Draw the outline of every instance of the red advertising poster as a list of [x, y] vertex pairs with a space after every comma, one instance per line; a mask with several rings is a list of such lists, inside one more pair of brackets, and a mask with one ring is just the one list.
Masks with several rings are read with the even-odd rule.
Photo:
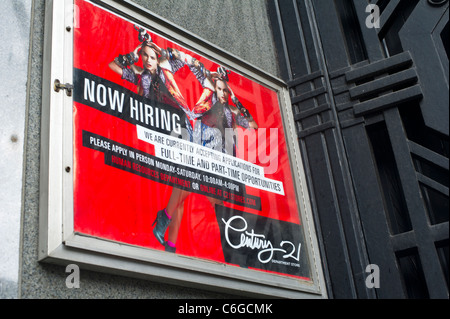
[[76, 0], [77, 25], [74, 31], [74, 96], [73, 113], [74, 123], [74, 227], [77, 234], [219, 263], [308, 280], [311, 274], [286, 140], [277, 92], [239, 73], [208, 59], [200, 52], [186, 48], [158, 34], [158, 30], [149, 30], [125, 18], [87, 1]]

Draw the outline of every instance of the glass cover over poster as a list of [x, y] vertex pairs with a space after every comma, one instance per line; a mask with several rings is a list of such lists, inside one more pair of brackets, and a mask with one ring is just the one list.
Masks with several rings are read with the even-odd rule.
[[278, 92], [240, 73], [207, 58], [200, 52], [182, 46], [158, 33], [152, 26], [143, 27], [112, 12], [86, 1], [76, 0], [77, 25], [74, 29], [74, 102], [73, 108], [74, 160], [74, 230], [78, 234], [223, 264], [310, 281], [311, 273], [303, 230], [281, 114]]

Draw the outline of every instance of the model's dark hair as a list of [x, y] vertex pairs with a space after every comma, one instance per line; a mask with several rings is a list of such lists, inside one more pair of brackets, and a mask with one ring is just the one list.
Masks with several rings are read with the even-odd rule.
[[149, 47], [151, 49], [156, 53], [157, 57], [161, 56], [160, 55], [154, 46], [150, 45], [154, 42], [147, 41], [143, 41], [145, 42], [142, 42], [142, 44], [141, 48], [138, 53], [140, 56], [143, 48], [144, 49], [145, 47]]
[[229, 94], [231, 94], [229, 87], [227, 82], [228, 82], [227, 80], [221, 77], [214, 77], [213, 81], [214, 87], [215, 90], [217, 86], [217, 82], [219, 82], [219, 81], [224, 83]]

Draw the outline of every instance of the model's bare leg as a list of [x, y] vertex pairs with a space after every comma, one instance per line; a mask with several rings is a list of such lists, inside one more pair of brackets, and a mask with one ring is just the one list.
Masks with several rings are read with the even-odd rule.
[[[165, 209], [159, 211], [155, 223], [157, 223], [153, 231], [155, 236], [161, 244], [165, 246], [165, 250], [171, 252], [175, 252], [176, 248], [175, 247], [177, 239], [178, 233], [182, 218], [183, 214], [184, 202], [186, 198], [189, 194], [189, 192], [175, 188], [173, 188], [169, 201]], [[169, 229], [168, 241], [166, 242], [164, 237], [168, 227]]]
[[[168, 230], [168, 238], [167, 245], [173, 249], [174, 252], [176, 243], [184, 211], [184, 201], [189, 194], [190, 193], [186, 191], [176, 190], [175, 195], [173, 192], [166, 209], [171, 217], [171, 221]], [[211, 197], [207, 197], [214, 209], [216, 204], [222, 204], [222, 201]], [[169, 213], [172, 212], [172, 214]]]
[[178, 234], [180, 227], [184, 211], [184, 205], [179, 205], [172, 216], [171, 222], [169, 226], [168, 233], [168, 238], [167, 245], [173, 248], [177, 247], [176, 246]]
[[215, 198], [209, 197], [207, 197], [214, 209], [216, 204], [222, 205], [223, 203], [223, 201]]
[[168, 214], [170, 218], [173, 218], [177, 213], [176, 211], [179, 206], [183, 205], [186, 198], [190, 193], [187, 191], [182, 190], [177, 188], [173, 188], [171, 196], [168, 203], [166, 207], [167, 214]]
[[[153, 225], [157, 224], [153, 230], [153, 233], [160, 244], [165, 246], [167, 251], [175, 252], [175, 247], [170, 246], [166, 244], [165, 238], [165, 234], [167, 230], [173, 219], [179, 224], [182, 217], [183, 211], [182, 209], [184, 201], [189, 194], [189, 192], [173, 188], [171, 196], [169, 200], [168, 204], [165, 209], [158, 211], [157, 216], [153, 224]], [[178, 207], [181, 207], [181, 210], [178, 210]]]

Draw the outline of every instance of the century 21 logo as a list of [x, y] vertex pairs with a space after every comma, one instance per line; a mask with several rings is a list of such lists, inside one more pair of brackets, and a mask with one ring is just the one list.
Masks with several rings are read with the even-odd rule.
[[367, 28], [371, 29], [372, 28], [376, 28], [376, 29], [380, 28], [380, 10], [378, 6], [374, 4], [369, 4], [366, 8], [366, 13], [370, 13], [366, 19], [365, 23]]

